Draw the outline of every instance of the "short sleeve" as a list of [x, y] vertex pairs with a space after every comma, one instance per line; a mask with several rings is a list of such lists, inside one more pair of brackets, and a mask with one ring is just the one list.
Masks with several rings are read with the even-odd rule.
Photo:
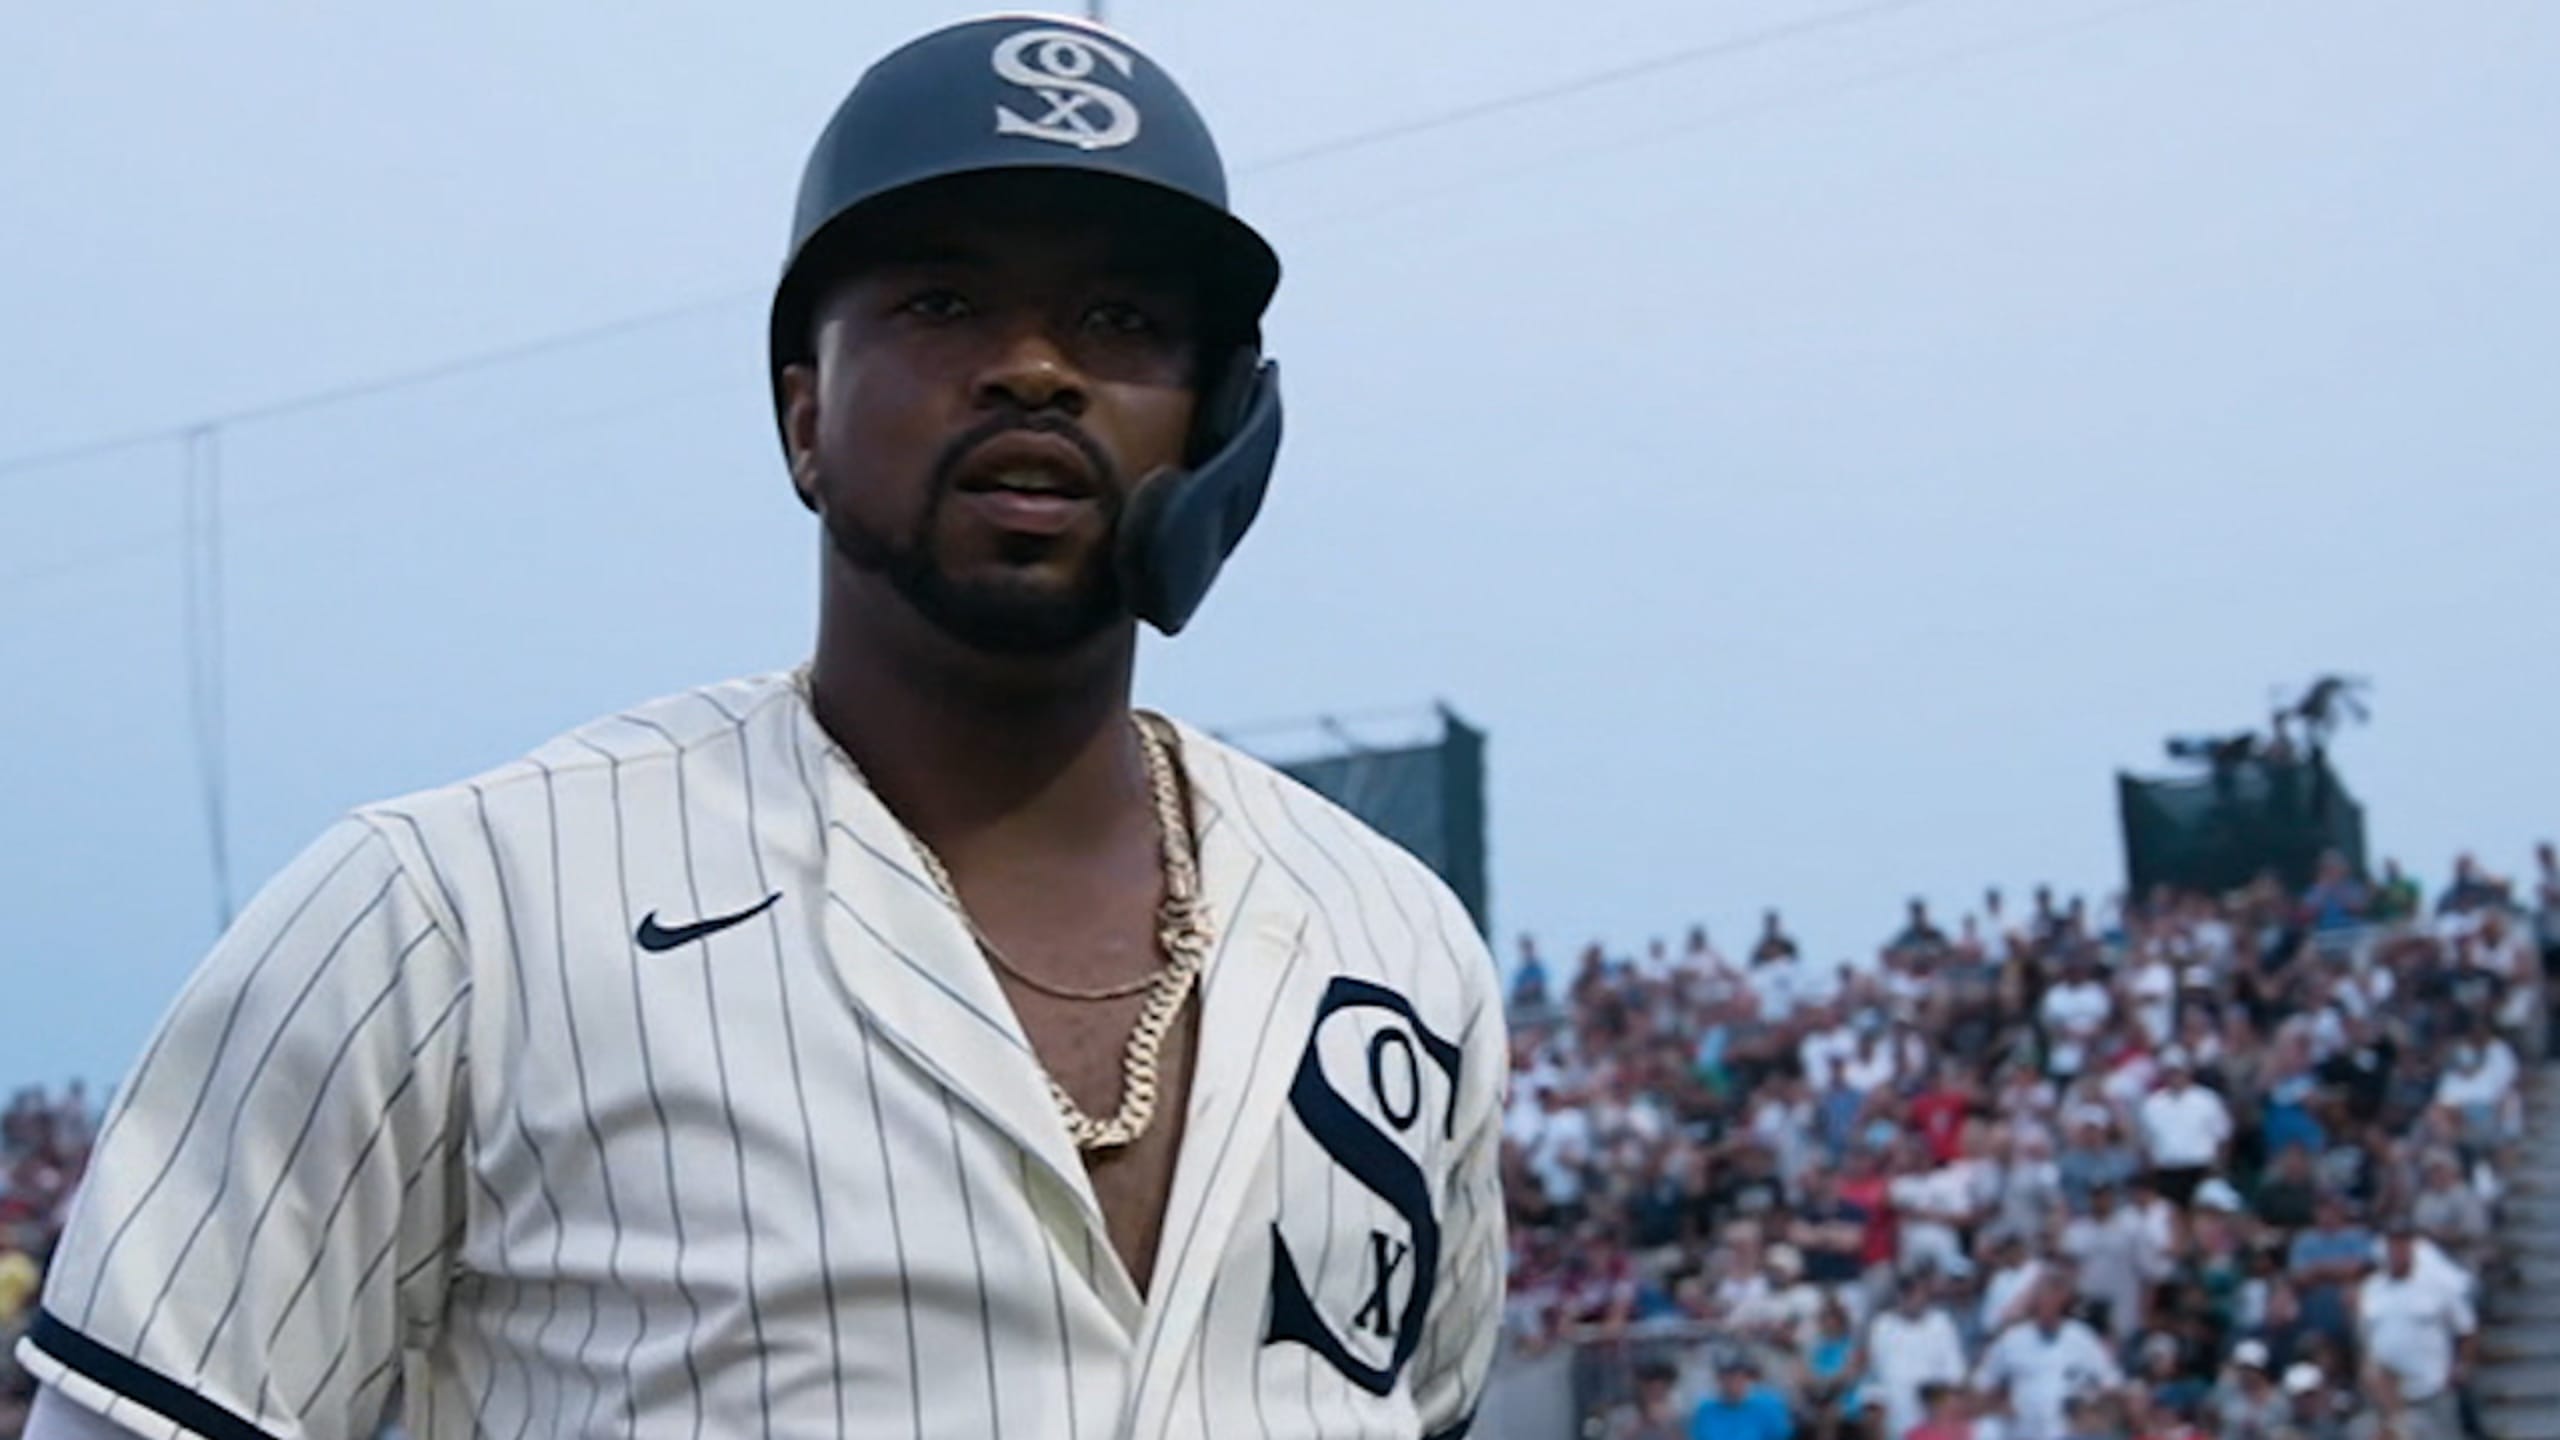
[[461, 1206], [461, 1090], [471, 987], [464, 957], [388, 841], [357, 819], [336, 827], [280, 873], [218, 943], [167, 1013], [108, 1119], [55, 1259], [41, 1310], [17, 1352], [30, 1372], [61, 1395], [143, 1436], [229, 1440], [370, 1436], [393, 1387], [403, 1346], [423, 1341], [441, 1307]]
[[1425, 1437], [1454, 1439], [1467, 1433], [1485, 1388], [1500, 1334], [1506, 1282], [1506, 1229], [1500, 1170], [1503, 1089], [1508, 1072], [1508, 1043], [1499, 1005], [1487, 998], [1462, 1040], [1462, 1101], [1455, 1158], [1448, 1180], [1449, 1237], [1411, 1388]]

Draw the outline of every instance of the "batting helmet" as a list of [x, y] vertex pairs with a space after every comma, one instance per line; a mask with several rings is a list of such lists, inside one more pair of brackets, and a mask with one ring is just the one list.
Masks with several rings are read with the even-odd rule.
[[1169, 635], [1183, 628], [1257, 513], [1276, 457], [1281, 427], [1276, 366], [1261, 355], [1260, 319], [1278, 283], [1279, 263], [1267, 242], [1229, 210], [1224, 167], [1203, 119], [1169, 75], [1115, 33], [1089, 23], [1056, 17], [1012, 15], [967, 21], [926, 34], [882, 58], [863, 75], [821, 134], [803, 170], [790, 252], [771, 310], [770, 365], [779, 421], [783, 367], [810, 357], [813, 310], [887, 200], [956, 177], [1025, 170], [1074, 172], [1118, 190], [1152, 222], [1174, 228], [1203, 285], [1213, 334], [1231, 353], [1210, 357], [1186, 468], [1146, 478], [1123, 510], [1116, 562], [1130, 610]]

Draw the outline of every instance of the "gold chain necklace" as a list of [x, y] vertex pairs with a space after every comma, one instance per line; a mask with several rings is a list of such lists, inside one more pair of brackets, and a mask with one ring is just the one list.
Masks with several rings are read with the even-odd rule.
[[[1124, 1052], [1122, 1090], [1118, 1110], [1102, 1120], [1088, 1116], [1052, 1075], [1045, 1076], [1052, 1100], [1079, 1152], [1125, 1147], [1137, 1140], [1151, 1125], [1160, 1097], [1160, 1058], [1164, 1040], [1195, 984], [1211, 947], [1212, 931], [1203, 902], [1198, 867], [1165, 721], [1140, 713], [1135, 721], [1161, 835], [1165, 890], [1159, 909], [1158, 943], [1166, 962], [1144, 981], [1091, 992], [1067, 992], [1029, 978], [1005, 960], [970, 915], [941, 859], [901, 822], [899, 826], [941, 894], [991, 963], [1035, 989], [1070, 999], [1114, 998], [1145, 991], [1147, 995]], [[804, 703], [813, 703], [805, 665], [793, 675]], [[838, 746], [837, 755], [860, 780], [862, 772]]]

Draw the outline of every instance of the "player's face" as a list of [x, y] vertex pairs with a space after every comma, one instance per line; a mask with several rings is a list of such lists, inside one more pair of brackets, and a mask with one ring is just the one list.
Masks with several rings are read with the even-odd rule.
[[941, 192], [886, 223], [864, 262], [819, 311], [812, 371], [797, 366], [785, 378], [796, 487], [823, 519], [833, 547], [856, 572], [881, 579], [929, 620], [965, 643], [991, 652], [1044, 653], [1070, 649], [1126, 621], [1112, 550], [1120, 515], [1133, 486], [1160, 468], [1180, 464], [1193, 417], [1198, 308], [1179, 266], [1094, 209], [1090, 193], [1050, 178], [1001, 177]]

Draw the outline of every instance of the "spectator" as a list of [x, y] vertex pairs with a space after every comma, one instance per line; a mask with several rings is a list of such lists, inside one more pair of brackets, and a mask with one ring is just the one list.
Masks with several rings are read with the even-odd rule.
[[2384, 1269], [2366, 1279], [2357, 1292], [2357, 1314], [2369, 1385], [2387, 1381], [2430, 1440], [2462, 1440], [2458, 1392], [2470, 1368], [2476, 1322], [2467, 1299], [2451, 1286], [2429, 1283], [2418, 1273], [2416, 1228], [2404, 1216], [2388, 1226]]
[[2334, 1191], [2323, 1193], [2314, 1204], [2315, 1227], [2296, 1236], [2288, 1254], [2289, 1275], [2301, 1297], [2305, 1321], [2311, 1327], [2342, 1338], [2348, 1334], [2348, 1295], [2370, 1265], [2375, 1243], [2371, 1232], [2353, 1223], [2351, 1205], [2347, 1197]]
[[2070, 1220], [2062, 1234], [2059, 1252], [2075, 1264], [2079, 1297], [2094, 1304], [2112, 1338], [2122, 1343], [2150, 1324], [2146, 1302], [2154, 1282], [2163, 1276], [2163, 1261], [2140, 1215], [2120, 1205], [2116, 1188], [2102, 1185], [2094, 1193], [2091, 1214]]
[[1909, 1102], [1907, 1123], [1925, 1139], [1934, 1158], [1942, 1163], [1953, 1161], [1960, 1155], [1963, 1127], [1978, 1105], [1977, 1091], [1962, 1061], [1946, 1057], [1933, 1068], [1929, 1084]]
[[2091, 1207], [2095, 1190], [2102, 1186], [2120, 1187], [2130, 1182], [2138, 1166], [2132, 1151], [2109, 1140], [2112, 1122], [2103, 1106], [2074, 1117], [2070, 1139], [2064, 1151], [2055, 1158], [2060, 1187], [2073, 1212], [2086, 1213]]
[[2030, 1125], [2010, 1131], [2006, 1144], [2009, 1154], [1996, 1179], [1998, 1197], [1989, 1232], [2004, 1235], [2034, 1236], [2043, 1234], [2052, 1216], [2068, 1209], [2059, 1166], [2054, 1159], [2050, 1139], [2041, 1127]]
[[1837, 1179], [1827, 1168], [1808, 1174], [1804, 1199], [1795, 1207], [1786, 1232], [1803, 1259], [1806, 1280], [1833, 1291], [1856, 1283], [1864, 1273], [1867, 1229], [1870, 1217], [1866, 1209], [1842, 1197]]
[[2451, 1117], [2464, 1144], [2474, 1151], [2494, 1150], [2507, 1141], [2520, 1121], [2515, 1088], [2515, 1063], [2510, 1052], [2502, 1066], [2489, 1046], [2476, 1039], [2466, 1038], [2453, 1046], [2449, 1064], [2438, 1084], [2433, 1103]]
[[2270, 1350], [2261, 1340], [2243, 1340], [2233, 1347], [2231, 1359], [2208, 1405], [2220, 1440], [2276, 1440], [2290, 1420], [2290, 1407], [2273, 1378]]
[[2313, 1223], [2318, 1191], [2311, 1152], [2304, 1145], [2289, 1145], [2279, 1154], [2274, 1172], [2261, 1183], [2255, 1208], [2259, 1219], [2272, 1228], [2289, 1231], [2307, 1227]]
[[1948, 938], [1929, 917], [1925, 900], [1915, 897], [1908, 902], [1907, 922], [1886, 948], [1891, 951], [1908, 952], [1914, 951], [1934, 953], [1950, 949]]
[[1907, 1433], [1907, 1440], [1975, 1440], [1976, 1428], [1973, 1420], [1971, 1398], [1960, 1385], [1946, 1382], [1931, 1382], [1922, 1387], [1921, 1397], [1925, 1412], [1925, 1420]]
[[1980, 1335], [1993, 1336], [2026, 1318], [2038, 1287], [2052, 1271], [2030, 1243], [2029, 1232], [2003, 1232], [1992, 1244], [1989, 1269], [1985, 1275], [1976, 1329]]
[[2315, 932], [2329, 932], [2348, 929], [2362, 923], [2371, 904], [2371, 895], [2365, 883], [2353, 874], [2344, 855], [2333, 849], [2323, 853], [2318, 864], [2317, 877], [2303, 899], [2302, 910]]
[[2332, 1387], [2328, 1376], [2320, 1365], [2306, 1361], [2294, 1363], [2286, 1372], [2283, 1383], [2289, 1406], [2291, 1432], [2303, 1440], [2347, 1440], [2345, 1419], [2347, 1407]]
[[33, 1234], [39, 1228], [32, 1224], [21, 1224], [0, 1235], [0, 1334], [13, 1335], [28, 1315], [41, 1287], [42, 1273], [35, 1255]]
[[1690, 1431], [1677, 1395], [1679, 1372], [1676, 1366], [1661, 1359], [1647, 1359], [1635, 1368], [1635, 1397], [1609, 1416], [1601, 1431], [1606, 1440], [1688, 1440]]
[[1514, 970], [1510, 1004], [1518, 1012], [1545, 1008], [1549, 1000], [1549, 977], [1533, 936], [1525, 933], [1519, 937], [1519, 959]]
[[2485, 1257], [2490, 1234], [2490, 1217], [2487, 1204], [2462, 1174], [2459, 1158], [2448, 1150], [2430, 1150], [2423, 1163], [2423, 1188], [2413, 1203], [2411, 1217], [2419, 1232], [2464, 1268], [2477, 1274]]
[[2560, 1054], [2560, 849], [2546, 841], [2536, 847], [2537, 877], [2535, 892], [2535, 927], [2544, 981], [2548, 1020], [2544, 1048], [2545, 1055]]
[[1966, 1352], [1954, 1318], [1937, 1305], [1935, 1271], [1925, 1267], [1905, 1273], [1891, 1308], [1880, 1313], [1869, 1323], [1859, 1369], [1866, 1376], [1868, 1404], [1881, 1412], [1884, 1436], [1904, 1436], [1928, 1416], [1921, 1394], [1925, 1385], [1962, 1383], [1966, 1374]]
[[2074, 1393], [2065, 1404], [2065, 1421], [2060, 1440], [2128, 1440], [2130, 1429], [2127, 1419], [2109, 1396], [2099, 1393]]
[[2207, 1175], [2221, 1171], [2233, 1131], [2232, 1119], [2220, 1095], [2193, 1082], [2189, 1057], [2182, 1047], [2172, 1046], [2161, 1054], [2162, 1085], [2141, 1102], [2139, 1113], [2145, 1151], [2160, 1192], [2173, 1203], [2185, 1207]]
[[1836, 1295], [1823, 1299], [1812, 1334], [1803, 1343], [1797, 1378], [1797, 1391], [1805, 1427], [1816, 1440], [1835, 1440], [1858, 1411], [1858, 1338], [1850, 1313]]
[[2404, 873], [2397, 859], [2386, 859], [2382, 879], [2374, 898], [2369, 918], [2381, 923], [2405, 921], [2417, 916], [2423, 904], [2422, 891], [2416, 881]]
[[1759, 1364], [1744, 1352], [1731, 1350], [1718, 1361], [1716, 1391], [1698, 1405], [1690, 1427], [1691, 1440], [1791, 1440], [1795, 1428], [1786, 1403], [1776, 1392], [1760, 1382]]
[[2508, 888], [2505, 883], [2491, 876], [2480, 867], [2474, 856], [2465, 853], [2457, 858], [2454, 878], [2437, 902], [2438, 915], [2467, 915], [2490, 907], [2507, 904]]
[[2046, 1032], [2048, 1072], [2060, 1078], [2077, 1077], [2092, 1060], [2091, 1053], [2107, 1030], [2114, 1013], [2114, 1002], [2106, 986], [2098, 978], [2094, 956], [2078, 951], [2067, 962], [2064, 981], [2046, 992], [2039, 1011]]
[[1938, 1165], [1921, 1136], [1906, 1138], [1899, 1172], [1888, 1190], [1899, 1230], [1899, 1264], [1907, 1270], [1923, 1265], [1942, 1273], [1953, 1270], [1964, 1258], [1964, 1233], [1981, 1218], [1971, 1172], [1961, 1161]]
[[1974, 1376], [1976, 1389], [2004, 1395], [2018, 1440], [2061, 1440], [2066, 1435], [2065, 1406], [2072, 1396], [2096, 1389], [2112, 1390], [2124, 1384], [2124, 1377], [2108, 1347], [2090, 1327], [2068, 1315], [2071, 1298], [2067, 1285], [2051, 1280], [2037, 1291], [2029, 1320], [2011, 1327], [1990, 1344]]

